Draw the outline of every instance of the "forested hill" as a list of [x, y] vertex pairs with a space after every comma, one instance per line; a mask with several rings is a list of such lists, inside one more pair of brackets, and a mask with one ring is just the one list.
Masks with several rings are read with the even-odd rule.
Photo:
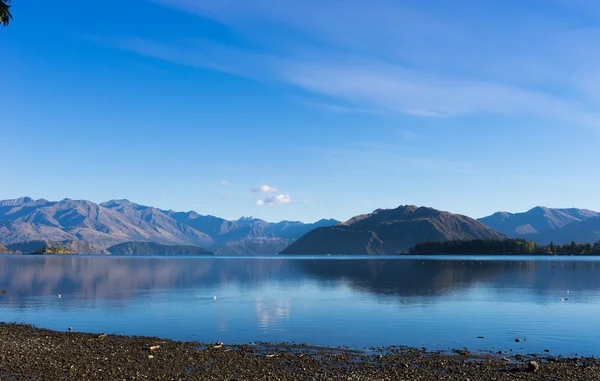
[[565, 245], [557, 245], [551, 244], [544, 246], [539, 245], [532, 241], [527, 241], [523, 239], [516, 239], [496, 240], [489, 239], [485, 240], [467, 240], [463, 241], [457, 240], [442, 242], [426, 242], [418, 244], [409, 250], [409, 254], [478, 254], [501, 255], [600, 255], [600, 240], [594, 244], [579, 244], [573, 243]]

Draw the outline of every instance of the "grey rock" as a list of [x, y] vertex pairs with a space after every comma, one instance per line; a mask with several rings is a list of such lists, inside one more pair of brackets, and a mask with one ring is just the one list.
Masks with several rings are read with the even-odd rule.
[[528, 364], [528, 371], [534, 373], [539, 371], [539, 365], [538, 363], [534, 361], [530, 361]]

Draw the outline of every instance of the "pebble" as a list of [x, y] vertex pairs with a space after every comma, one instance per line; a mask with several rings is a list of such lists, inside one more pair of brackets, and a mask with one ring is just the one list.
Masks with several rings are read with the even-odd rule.
[[[413, 380], [424, 381], [448, 379], [479, 381], [484, 380], [514, 380], [517, 375], [521, 378], [540, 379], [542, 355], [538, 357], [534, 355], [502, 358], [494, 353], [470, 353], [458, 361], [455, 354], [447, 355], [440, 351], [427, 351], [415, 348], [397, 347], [374, 348], [365, 352], [357, 352], [346, 349], [262, 343], [255, 345], [230, 345], [221, 350], [212, 350], [213, 344], [159, 340], [161, 350], [151, 354], [143, 351], [157, 344], [157, 338], [108, 335], [99, 341], [98, 334], [57, 332], [20, 324], [0, 324], [0, 379], [66, 379], [109, 381], [118, 380], [169, 380], [173, 379], [200, 380], [339, 380]], [[599, 379], [598, 361], [591, 358], [565, 358], [557, 362], [543, 362], [543, 379], [585, 381]], [[140, 362], [142, 358], [154, 359], [154, 353], [160, 353], [156, 361]], [[522, 367], [507, 365], [507, 360], [522, 363]], [[528, 376], [523, 372], [538, 372]]]
[[539, 364], [535, 361], [530, 361], [528, 364], [528, 371], [533, 373], [538, 372], [539, 368]]

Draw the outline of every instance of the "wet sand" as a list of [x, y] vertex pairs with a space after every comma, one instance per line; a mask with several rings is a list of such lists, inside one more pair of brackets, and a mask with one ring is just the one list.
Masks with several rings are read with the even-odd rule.
[[204, 380], [487, 380], [600, 380], [600, 360], [593, 358], [556, 358], [550, 355], [533, 355], [473, 354], [458, 350], [450, 353], [432, 352], [421, 349], [400, 347], [378, 348], [366, 352], [283, 344], [273, 345], [269, 344], [253, 345], [201, 344], [194, 342], [181, 342], [149, 337], [139, 337], [52, 331], [21, 324], [0, 324], [0, 380]]

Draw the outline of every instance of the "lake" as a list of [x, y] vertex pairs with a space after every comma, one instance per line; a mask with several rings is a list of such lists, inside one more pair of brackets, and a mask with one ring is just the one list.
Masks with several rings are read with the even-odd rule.
[[540, 353], [547, 349], [554, 355], [600, 355], [600, 257], [487, 257], [481, 256], [389, 257], [142, 257], [86, 256], [0, 256], [0, 289], [7, 290], [0, 298], [0, 321], [29, 323], [41, 327], [64, 331], [71, 327], [76, 331], [158, 336], [166, 338], [204, 342], [246, 343], [257, 342], [292, 342], [323, 346], [348, 346], [357, 350], [373, 346], [403, 345], [433, 349], [467, 348], [474, 350], [499, 350], [523, 353]]

